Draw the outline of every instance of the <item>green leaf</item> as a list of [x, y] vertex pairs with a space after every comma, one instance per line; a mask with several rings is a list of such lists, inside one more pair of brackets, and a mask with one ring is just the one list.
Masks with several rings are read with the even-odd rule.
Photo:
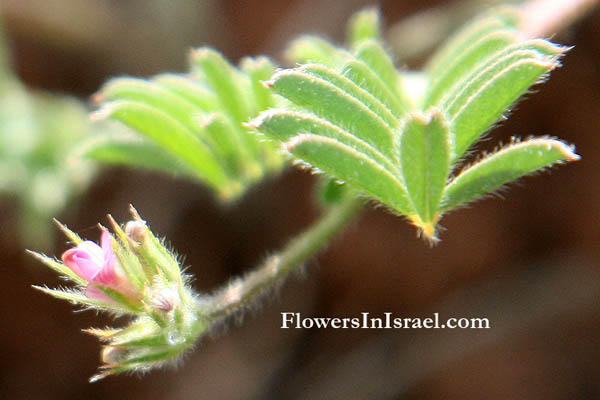
[[387, 170], [366, 156], [351, 147], [331, 138], [310, 134], [302, 134], [294, 137], [284, 145], [289, 152], [313, 166], [326, 173], [363, 191], [402, 214], [408, 215], [412, 213], [412, 207], [401, 182]]
[[575, 161], [580, 158], [572, 148], [560, 141], [546, 138], [536, 138], [518, 143], [511, 144], [503, 149], [490, 155], [464, 170], [449, 183], [445, 191], [442, 203], [442, 209], [446, 211], [473, 200], [488, 192], [496, 190], [505, 184], [540, 169], [562, 161]]
[[380, 16], [377, 8], [368, 8], [353, 14], [348, 23], [347, 41], [350, 47], [354, 48], [366, 40], [381, 40], [382, 36], [380, 26]]
[[[267, 58], [243, 59], [240, 72], [214, 50], [203, 48], [192, 53], [193, 71], [192, 79], [176, 75], [156, 77], [152, 84], [142, 81], [118, 80], [105, 87], [105, 98], [122, 101], [105, 107], [100, 114], [109, 114], [141, 132], [156, 149], [138, 150], [140, 159], [173, 168], [167, 161], [150, 160], [153, 150], [162, 150], [202, 179], [212, 177], [208, 184], [226, 193], [239, 193], [247, 183], [263, 175], [273, 164], [276, 168], [283, 162], [274, 145], [279, 143], [298, 159], [408, 216], [428, 238], [435, 240], [435, 227], [447, 204], [445, 190], [452, 166], [488, 128], [501, 117], [518, 98], [559, 64], [559, 59], [566, 49], [543, 40], [522, 41], [516, 28], [520, 18], [518, 8], [497, 8], [466, 26], [436, 53], [423, 72], [399, 71], [382, 42], [378, 16], [375, 10], [366, 10], [355, 15], [348, 25], [348, 39], [352, 54], [316, 37], [305, 36], [295, 41], [287, 51], [289, 58], [304, 65], [274, 73], [274, 67]], [[99, 146], [94, 151], [105, 157], [124, 158], [127, 149], [103, 148]], [[261, 143], [259, 138], [247, 134], [254, 128], [270, 140]], [[114, 106], [123, 113], [109, 112]]]
[[244, 143], [244, 139], [236, 130], [227, 117], [220, 113], [210, 113], [197, 122], [204, 132], [203, 136], [210, 145], [211, 149], [220, 162], [228, 172], [231, 178], [239, 177], [246, 180], [254, 180], [258, 178], [262, 175], [262, 168], [250, 155]]
[[241, 76], [235, 68], [219, 53], [209, 48], [202, 48], [193, 50], [191, 57], [193, 65], [202, 71], [207, 82], [217, 95], [223, 108], [228, 111], [235, 121], [239, 123], [245, 122], [251, 113], [245, 97], [244, 87]]
[[187, 77], [174, 74], [162, 74], [153, 78], [152, 81], [178, 95], [192, 103], [204, 111], [208, 112], [218, 110], [220, 106], [219, 104], [219, 100], [214, 93], [202, 84]]
[[309, 73], [325, 80], [356, 99], [361, 102], [382, 119], [389, 125], [393, 127], [397, 126], [399, 121], [385, 105], [371, 92], [366, 89], [359, 86], [355, 80], [349, 79], [343, 75], [322, 65], [316, 64], [305, 64], [297, 70]]
[[306, 72], [295, 70], [284, 70], [275, 74], [270, 82], [270, 86], [279, 94], [285, 97], [294, 103], [313, 112], [318, 116], [326, 119], [346, 130], [368, 143], [387, 156], [392, 156], [392, 141], [393, 133], [384, 121], [361, 101], [329, 82]]
[[510, 112], [509, 107], [534, 84], [543, 79], [548, 72], [559, 65], [559, 59], [566, 49], [543, 40], [522, 41], [516, 28], [521, 18], [518, 8], [505, 7], [495, 9], [474, 21], [452, 38], [433, 58], [424, 72], [398, 71], [373, 29], [373, 15], [359, 14], [349, 25], [349, 39], [354, 56], [337, 57], [339, 50], [326, 42], [312, 38], [303, 44], [311, 55], [294, 59], [301, 62], [316, 61], [326, 65], [308, 64], [276, 73], [267, 85], [293, 104], [281, 103], [285, 107], [264, 112], [250, 124], [274, 141], [282, 142], [289, 152], [314, 168], [345, 182], [406, 215], [419, 227], [427, 238], [435, 240], [435, 227], [444, 210], [440, 208], [449, 176], [456, 162], [481, 135], [506, 112]]
[[136, 136], [126, 135], [105, 134], [92, 137], [82, 143], [75, 151], [77, 155], [87, 157], [110, 164], [147, 168], [148, 169], [170, 174], [177, 174], [197, 178], [196, 172], [188, 166], [156, 144]]
[[188, 163], [195, 173], [209, 185], [222, 192], [227, 185], [227, 175], [212, 153], [199, 139], [196, 135], [163, 111], [145, 104], [131, 101], [114, 101], [106, 104], [95, 114], [96, 118], [109, 118], [120, 121], [154, 141], [170, 153]]
[[336, 140], [348, 146], [361, 153], [386, 170], [395, 176], [399, 175], [397, 168], [384, 155], [367, 143], [339, 127], [325, 120], [308, 113], [286, 110], [288, 109], [272, 109], [262, 113], [258, 118], [251, 122], [256, 128], [271, 138], [281, 142], [286, 142], [296, 135], [308, 133]]
[[399, 113], [404, 113], [409, 110], [414, 102], [411, 101], [412, 97], [407, 90], [406, 83], [402, 74], [399, 74], [390, 55], [384, 48], [381, 43], [374, 41], [364, 41], [356, 51], [356, 58], [362, 61], [369, 66], [388, 88], [397, 99], [400, 104], [400, 108]]
[[443, 113], [439, 109], [435, 109], [426, 114], [411, 114], [399, 138], [398, 151], [405, 183], [409, 196], [417, 215], [409, 216], [415, 225], [421, 228], [426, 236], [431, 237], [435, 235], [435, 226], [439, 217], [438, 208], [446, 181], [449, 175], [450, 159], [450, 136], [448, 123]]
[[129, 100], [145, 104], [159, 109], [167, 114], [192, 131], [195, 129], [194, 117], [198, 112], [197, 107], [191, 102], [167, 89], [163, 88], [158, 85], [142, 79], [132, 78], [117, 78], [110, 81], [102, 88], [99, 95], [104, 101]]
[[251, 81], [251, 87], [253, 92], [255, 105], [256, 103], [259, 112], [274, 105], [274, 100], [270, 90], [265, 87], [261, 82], [267, 80], [272, 76], [275, 71], [275, 67], [267, 57], [259, 57], [255, 58], [247, 57], [242, 60], [241, 65], [242, 70], [248, 73]]
[[363, 62], [356, 59], [351, 59], [342, 68], [342, 74], [351, 80], [357, 85], [370, 93], [388, 108], [393, 113], [393, 119], [385, 121], [394, 126], [397, 124], [399, 118], [403, 116], [406, 112], [406, 106], [400, 103], [398, 96], [393, 92], [393, 88], [385, 84], [376, 73]]
[[362, 43], [357, 49], [355, 53], [356, 59], [363, 61], [388, 87], [393, 94], [398, 95], [398, 74], [392, 59], [379, 42], [370, 40]]
[[535, 39], [526, 41], [514, 43], [493, 54], [493, 57], [489, 57], [476, 65], [468, 76], [463, 77], [460, 82], [449, 89], [441, 101], [444, 107], [448, 108], [459, 99], [460, 95], [465, 93], [467, 85], [472, 84], [477, 81], [484, 82], [486, 78], [493, 74], [494, 68], [501, 67], [505, 67], [512, 57], [519, 58], [528, 57], [539, 58], [545, 60], [553, 60], [557, 61], [569, 49], [541, 39]]
[[484, 61], [493, 56], [500, 50], [517, 41], [517, 35], [513, 31], [505, 30], [499, 30], [490, 32], [472, 43], [463, 49], [461, 53], [454, 58], [439, 74], [432, 76], [427, 95], [426, 105], [438, 104], [440, 99], [454, 87], [472, 73], [474, 69]]
[[161, 74], [148, 80], [129, 78], [115, 79], [106, 84], [96, 98], [101, 104], [101, 110], [94, 115], [98, 118], [111, 118], [122, 122], [144, 137], [140, 142], [126, 138], [122, 140], [102, 139], [89, 144], [85, 149], [91, 156], [103, 161], [144, 167], [191, 176], [215, 190], [222, 200], [231, 200], [243, 193], [249, 184], [258, 180], [268, 173], [280, 170], [285, 161], [272, 142], [262, 143], [243, 124], [262, 110], [287, 101], [271, 92], [262, 82], [274, 73], [275, 67], [266, 57], [247, 58], [242, 61], [242, 70], [235, 68], [216, 51], [206, 48], [202, 48], [191, 53], [192, 71], [189, 75]]
[[454, 145], [453, 160], [459, 158], [492, 124], [498, 120], [511, 104], [515, 102], [531, 86], [537, 82], [548, 72], [559, 65], [556, 58], [542, 57], [539, 52], [528, 50], [516, 50], [498, 59], [480, 71], [467, 83], [462, 87], [458, 94], [445, 104], [444, 108], [452, 122], [452, 129], [454, 136]]

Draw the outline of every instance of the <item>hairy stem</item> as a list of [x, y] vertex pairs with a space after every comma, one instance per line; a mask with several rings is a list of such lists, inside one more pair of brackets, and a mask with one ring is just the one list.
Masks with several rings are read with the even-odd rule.
[[202, 300], [199, 304], [199, 313], [214, 321], [227, 316], [241, 309], [247, 304], [262, 294], [280, 284], [291, 272], [295, 271], [327, 244], [351, 219], [359, 213], [363, 205], [363, 199], [355, 198], [351, 193], [338, 204], [332, 207], [305, 231], [290, 241], [282, 251], [269, 257], [262, 263], [242, 277], [233, 280], [225, 287], [217, 291], [214, 295]]

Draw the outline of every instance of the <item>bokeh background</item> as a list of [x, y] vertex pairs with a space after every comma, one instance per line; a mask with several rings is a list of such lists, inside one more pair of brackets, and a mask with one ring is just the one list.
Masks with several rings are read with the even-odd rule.
[[[506, 199], [493, 197], [444, 217], [442, 242], [433, 249], [417, 238], [413, 226], [381, 209], [369, 208], [298, 276], [292, 278], [258, 309], [201, 341], [178, 368], [151, 372], [143, 377], [117, 376], [95, 384], [86, 383], [100, 362], [97, 340], [79, 330], [112, 322], [92, 312], [74, 312], [71, 306], [31, 289], [32, 284], [60, 285], [55, 274], [25, 255], [24, 248], [36, 246], [21, 235], [21, 196], [5, 192], [0, 201], [0, 399], [273, 399], [277, 398], [310, 399], [600, 399], [600, 11], [596, 10], [555, 36], [554, 40], [574, 47], [547, 83], [539, 87], [479, 148], [489, 149], [513, 136], [554, 135], [576, 145], [582, 161], [525, 179], [505, 192]], [[118, 75], [148, 76], [163, 71], [185, 71], [188, 48], [210, 44], [235, 62], [242, 56], [266, 53], [281, 61], [285, 44], [300, 33], [317, 33], [341, 44], [346, 20], [351, 13], [376, 2], [360, 0], [215, 0], [166, 2], [162, 0], [2, 0], [0, 11], [14, 71], [29, 91], [58, 93], [78, 98], [85, 103], [107, 78]], [[102, 168], [80, 194], [70, 199], [56, 217], [93, 241], [100, 235], [95, 225], [109, 213], [125, 222], [129, 203], [134, 204], [156, 233], [167, 237], [173, 248], [184, 255], [198, 290], [211, 290], [251, 267], [311, 223], [320, 211], [313, 200], [314, 176], [292, 168], [260, 184], [232, 207], [221, 207], [205, 188], [186, 181], [130, 169]], [[386, 24], [386, 33], [403, 67], [418, 68], [438, 41], [486, 3], [421, 0], [379, 2]], [[306, 316], [354, 317], [362, 312], [424, 318], [438, 311], [442, 317], [486, 317], [492, 322], [490, 330], [280, 330], [283, 311], [299, 312]], [[63, 237], [44, 233], [46, 252], [58, 255], [68, 247]]]

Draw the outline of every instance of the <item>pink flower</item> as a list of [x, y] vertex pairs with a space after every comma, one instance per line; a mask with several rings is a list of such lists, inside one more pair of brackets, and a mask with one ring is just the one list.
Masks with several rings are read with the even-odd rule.
[[85, 291], [85, 295], [89, 298], [106, 301], [111, 301], [111, 299], [95, 285], [100, 285], [117, 291], [131, 298], [138, 298], [138, 292], [124, 274], [119, 264], [116, 256], [113, 250], [110, 235], [107, 231], [103, 231], [101, 237], [101, 246], [91, 241], [84, 241], [75, 247], [64, 252], [61, 257], [64, 264], [68, 267], [75, 273], [89, 283]]

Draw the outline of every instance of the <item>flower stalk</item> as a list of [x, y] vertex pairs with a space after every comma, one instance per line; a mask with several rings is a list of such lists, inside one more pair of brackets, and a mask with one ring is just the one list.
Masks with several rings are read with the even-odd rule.
[[108, 217], [113, 233], [101, 225], [100, 245], [90, 241], [85, 241], [62, 224], [58, 224], [75, 246], [62, 254], [61, 262], [37, 253], [31, 253], [36, 257], [76, 285], [75, 289], [53, 289], [38, 286], [34, 287], [57, 298], [69, 300], [86, 308], [109, 312], [116, 315], [129, 315], [132, 319], [126, 327], [114, 329], [88, 329], [84, 331], [95, 336], [104, 344], [101, 356], [103, 364], [100, 372], [89, 380], [95, 381], [116, 373], [131, 371], [144, 371], [174, 360], [189, 348], [208, 328], [208, 320], [195, 309], [195, 295], [188, 283], [188, 277], [183, 274], [177, 259], [154, 235], [136, 211], [132, 207], [133, 220], [126, 224], [124, 229], [116, 223], [112, 217]]

